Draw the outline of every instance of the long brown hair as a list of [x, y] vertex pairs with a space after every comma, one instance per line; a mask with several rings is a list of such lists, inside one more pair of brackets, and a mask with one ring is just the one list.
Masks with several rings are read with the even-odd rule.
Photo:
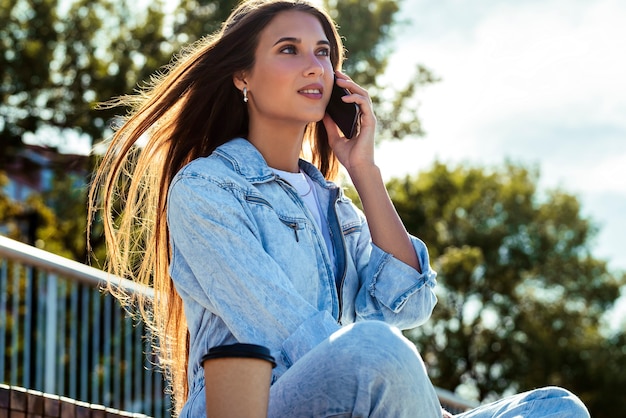
[[[166, 198], [170, 183], [177, 172], [191, 160], [208, 155], [217, 147], [235, 137], [248, 135], [248, 113], [240, 91], [233, 84], [233, 74], [253, 68], [259, 34], [279, 12], [294, 10], [309, 13], [319, 20], [331, 44], [331, 60], [334, 69], [340, 69], [344, 54], [343, 46], [332, 19], [323, 11], [304, 1], [253, 0], [244, 2], [235, 9], [219, 31], [200, 40], [185, 50], [136, 94], [121, 97], [102, 104], [106, 108], [122, 106], [131, 109], [117, 129], [97, 170], [90, 191], [89, 229], [97, 211], [102, 212], [107, 248], [107, 270], [117, 276], [131, 279], [154, 289], [154, 297], [127, 294], [111, 285], [109, 290], [128, 306], [135, 307], [151, 331], [153, 347], [167, 376], [174, 399], [174, 413], [178, 414], [187, 397], [188, 331], [181, 298], [177, 293], [168, 272], [170, 257], [169, 235], [166, 220]], [[304, 138], [311, 144], [313, 161], [327, 178], [334, 178], [338, 169], [338, 163], [328, 144], [327, 136], [321, 121], [307, 125]]]

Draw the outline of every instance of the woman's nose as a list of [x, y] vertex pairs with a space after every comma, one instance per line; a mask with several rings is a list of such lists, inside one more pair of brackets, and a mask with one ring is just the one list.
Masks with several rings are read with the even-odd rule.
[[324, 66], [322, 60], [326, 57], [321, 57], [313, 53], [311, 53], [308, 58], [306, 67], [304, 72], [306, 76], [315, 75], [324, 75]]

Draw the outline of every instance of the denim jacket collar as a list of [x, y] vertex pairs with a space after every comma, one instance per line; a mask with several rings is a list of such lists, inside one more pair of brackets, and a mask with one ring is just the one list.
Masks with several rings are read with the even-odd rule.
[[[275, 179], [276, 175], [268, 165], [261, 153], [245, 138], [235, 138], [217, 148], [214, 152], [231, 163], [234, 170], [252, 183], [264, 183]], [[313, 165], [307, 161], [300, 159], [299, 166], [310, 178], [324, 188], [331, 190], [338, 188], [335, 184], [326, 180], [319, 170]]]

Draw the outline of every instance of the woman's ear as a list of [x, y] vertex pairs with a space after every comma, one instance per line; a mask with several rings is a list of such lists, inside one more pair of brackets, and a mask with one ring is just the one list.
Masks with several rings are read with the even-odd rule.
[[245, 74], [242, 72], [238, 72], [233, 75], [233, 82], [235, 86], [238, 90], [243, 91], [244, 87], [247, 87], [247, 83], [245, 79]]

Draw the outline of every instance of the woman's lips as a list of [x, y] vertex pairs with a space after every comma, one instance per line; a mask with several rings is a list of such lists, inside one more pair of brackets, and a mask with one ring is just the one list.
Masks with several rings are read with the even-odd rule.
[[323, 96], [323, 87], [318, 85], [308, 85], [310, 86], [306, 86], [298, 91], [298, 93], [308, 98], [313, 99], [321, 99]]

